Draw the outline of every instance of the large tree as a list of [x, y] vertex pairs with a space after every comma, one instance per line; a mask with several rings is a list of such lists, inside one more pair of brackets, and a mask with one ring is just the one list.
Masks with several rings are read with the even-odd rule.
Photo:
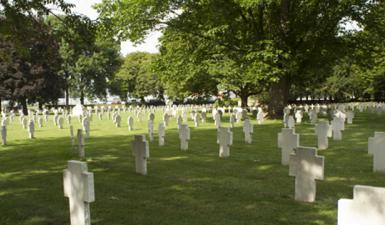
[[0, 39], [0, 43], [1, 47], [0, 52], [0, 80], [1, 86], [0, 90], [1, 98], [20, 102], [23, 107], [24, 114], [27, 114], [27, 101], [43, 103], [50, 102], [55, 102], [61, 94], [61, 87], [62, 81], [57, 74], [60, 67], [60, 59], [58, 51], [58, 44], [51, 31], [50, 27], [45, 25], [41, 15], [46, 13], [45, 8], [40, 5], [43, 1], [36, 1], [34, 5], [29, 2], [4, 1], [0, 1], [2, 7], [0, 11], [0, 28], [1, 32]]
[[112, 94], [117, 94], [123, 99], [127, 100], [128, 95], [131, 97], [140, 98], [143, 102], [145, 97], [151, 95], [158, 98], [163, 100], [163, 88], [162, 84], [158, 75], [154, 70], [155, 66], [155, 60], [158, 55], [142, 52], [136, 52], [128, 54], [123, 60], [123, 63], [117, 72], [115, 77], [112, 81], [112, 89], [111, 87]]
[[[250, 85], [254, 87], [262, 86], [269, 89], [269, 111], [271, 116], [276, 116], [282, 113], [282, 109], [289, 99], [290, 88], [296, 84], [301, 86], [302, 80], [325, 74], [306, 72], [325, 61], [334, 60], [333, 53], [338, 50], [338, 37], [341, 21], [352, 14], [361, 11], [361, 5], [367, 1], [354, 0], [334, 1], [312, 0], [301, 1], [279, 0], [262, 1], [258, 0], [236, 0], [159, 1], [153, 0], [148, 1], [130, 0], [121, 1], [113, 0], [104, 0], [98, 7], [103, 22], [110, 31], [122, 39], [129, 39], [133, 41], [141, 41], [151, 30], [160, 29], [167, 33], [180, 34], [181, 42], [194, 43], [194, 39], [207, 48], [204, 52], [208, 54], [204, 57], [223, 71], [216, 70], [214, 74], [223, 76], [227, 88], [233, 88], [241, 92], [242, 86]], [[186, 55], [197, 58], [196, 51], [187, 51]], [[254, 93], [255, 88], [247, 92]]]

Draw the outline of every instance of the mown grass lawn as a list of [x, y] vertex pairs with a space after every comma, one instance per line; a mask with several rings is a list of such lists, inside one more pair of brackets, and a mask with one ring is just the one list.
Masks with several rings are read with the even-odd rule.
[[[94, 173], [96, 200], [91, 206], [92, 225], [234, 225], [269, 224], [273, 225], [294, 224], [304, 225], [317, 224], [337, 224], [337, 201], [341, 198], [352, 198], [353, 185], [358, 184], [385, 187], [385, 174], [372, 172], [372, 157], [367, 154], [367, 139], [376, 131], [385, 131], [385, 115], [357, 113], [353, 125], [346, 125], [342, 141], [329, 140], [329, 149], [318, 153], [325, 156], [325, 180], [317, 182], [317, 195], [315, 203], [309, 204], [294, 201], [294, 177], [288, 177], [288, 167], [280, 165], [280, 152], [277, 146], [277, 134], [282, 126], [281, 121], [267, 121], [262, 125], [254, 125], [253, 144], [249, 145], [244, 143], [241, 123], [233, 129], [234, 139], [230, 158], [219, 159], [215, 127], [211, 118], [198, 128], [193, 128], [193, 121], [188, 121], [191, 128], [191, 139], [188, 152], [180, 151], [175, 119], [172, 119], [166, 133], [166, 146], [158, 147], [157, 137], [150, 145], [150, 156], [147, 176], [141, 176], [134, 173], [134, 161], [131, 151], [131, 143], [133, 135], [147, 132], [147, 122], [136, 122], [134, 131], [129, 132], [126, 123], [128, 113], [122, 113], [122, 128], [116, 128], [109, 119], [100, 121], [95, 115], [91, 124], [91, 137], [86, 142], [86, 152], [89, 171]], [[68, 199], [63, 196], [62, 172], [70, 159], [79, 159], [76, 150], [71, 147], [68, 126], [61, 130], [53, 126], [52, 115], [49, 121], [42, 129], [37, 128], [35, 140], [27, 140], [27, 131], [23, 130], [17, 118], [8, 127], [8, 146], [0, 146], [0, 225], [30, 225], [45, 224], [60, 225], [69, 224], [69, 212]], [[300, 143], [304, 146], [316, 146], [316, 141], [313, 126], [306, 122], [296, 127], [296, 132], [300, 134]], [[73, 118], [74, 129], [80, 127], [79, 122]], [[154, 127], [156, 128], [161, 117], [158, 113]], [[224, 116], [224, 126], [228, 126], [228, 117]]]

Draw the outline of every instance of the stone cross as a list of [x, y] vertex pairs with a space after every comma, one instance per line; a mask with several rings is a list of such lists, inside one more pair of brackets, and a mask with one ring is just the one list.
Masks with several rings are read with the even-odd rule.
[[369, 155], [373, 155], [374, 149], [375, 147], [379, 147], [379, 144], [375, 145], [375, 142], [378, 142], [380, 136], [384, 136], [385, 134], [385, 132], [375, 132], [374, 135], [374, 137], [369, 137], [368, 140], [368, 153]]
[[375, 135], [372, 140], [372, 145], [373, 163], [373, 171], [376, 172], [385, 172], [385, 132], [376, 132]]
[[149, 141], [152, 142], [154, 138], [153, 136], [155, 135], [153, 135], [154, 131], [154, 122], [153, 120], [149, 120], [148, 123], [148, 127]]
[[29, 138], [31, 139], [35, 138], [34, 135], [35, 131], [35, 127], [34, 122], [33, 120], [29, 120], [28, 126], [28, 130]]
[[217, 129], [219, 129], [219, 128], [221, 125], [221, 117], [219, 112], [217, 112], [214, 114], [214, 118], [215, 124]]
[[245, 139], [245, 143], [250, 144], [252, 143], [253, 124], [251, 123], [249, 119], [245, 119], [243, 126], [244, 137]]
[[286, 128], [282, 128], [281, 133], [278, 134], [278, 147], [281, 148], [281, 164], [284, 165], [288, 165], [289, 163], [290, 154], [294, 151], [293, 150], [299, 146], [299, 134], [295, 134], [294, 129]]
[[205, 111], [202, 111], [201, 113], [201, 117], [202, 123], [205, 123], [207, 118], [207, 115]]
[[193, 118], [194, 122], [194, 126], [197, 127], [199, 127], [200, 119], [200, 114], [196, 113], [194, 113]]
[[182, 124], [180, 127], [179, 133], [180, 143], [180, 147], [182, 151], [184, 151], [188, 150], [188, 142], [190, 139], [190, 129], [187, 124]]
[[57, 120], [58, 127], [59, 129], [63, 129], [63, 126], [64, 120], [62, 116], [59, 116]]
[[342, 140], [342, 132], [340, 132], [344, 129], [342, 127], [343, 123], [344, 123], [342, 118], [334, 117], [332, 121], [331, 122], [332, 129], [333, 133], [333, 139], [336, 140]]
[[120, 127], [121, 125], [121, 117], [118, 113], [115, 117], [115, 123], [116, 127]]
[[133, 129], [134, 121], [133, 117], [129, 116], [127, 120], [128, 128], [129, 131], [132, 131]]
[[338, 225], [384, 225], [385, 219], [385, 188], [381, 187], [363, 186], [359, 185], [355, 185], [353, 193], [353, 199], [340, 199], [338, 202]]
[[348, 124], [352, 124], [353, 122], [354, 115], [353, 111], [348, 111], [346, 116], [347, 118], [347, 122]]
[[321, 150], [327, 149], [328, 147], [328, 137], [329, 125], [328, 121], [320, 121], [320, 122], [316, 124], [315, 128], [315, 132], [317, 136], [318, 149]]
[[43, 119], [40, 115], [37, 119], [39, 129], [40, 128], [44, 127], [43, 126]]
[[231, 129], [232, 128], [234, 128], [234, 123], [235, 125], [236, 119], [235, 114], [231, 114], [229, 120]]
[[28, 122], [27, 118], [23, 116], [21, 120], [21, 121], [23, 127], [23, 129], [27, 129], [28, 123]]
[[295, 121], [293, 116], [291, 115], [289, 115], [287, 120], [287, 124], [288, 128], [294, 128], [295, 126]]
[[297, 110], [295, 114], [296, 121], [298, 124], [302, 122], [303, 114], [302, 110]]
[[262, 108], [260, 107], [258, 107], [258, 112], [256, 117], [257, 117], [258, 124], [262, 124], [264, 120], [264, 116], [265, 116]]
[[179, 115], [177, 118], [177, 122], [178, 128], [179, 130], [182, 124], [183, 124], [183, 120], [182, 116]]
[[1, 135], [2, 145], [6, 145], [7, 143], [7, 127], [5, 126], [1, 126]]
[[295, 154], [291, 154], [290, 157], [289, 176], [295, 176], [295, 200], [305, 202], [314, 202], [316, 195], [316, 186], [315, 179], [322, 180], [324, 179], [324, 157], [317, 155], [317, 148], [301, 147], [295, 148]]
[[159, 123], [158, 128], [158, 138], [159, 146], [164, 146], [165, 142], [165, 133], [166, 135], [165, 126], [163, 122], [161, 123]]
[[230, 129], [228, 128], [220, 127], [218, 130], [218, 141], [220, 146], [219, 151], [219, 157], [229, 157], [230, 155], [230, 145], [232, 145], [232, 133]]
[[70, 217], [71, 225], [91, 225], [90, 210], [90, 203], [95, 202], [94, 183], [94, 174], [87, 171], [87, 163], [79, 161], [72, 160], [68, 162], [68, 168], [64, 170], [63, 178], [64, 190], [64, 195], [69, 198], [70, 212]]
[[87, 117], [84, 117], [82, 121], [83, 130], [85, 131], [85, 137], [88, 138], [90, 137], [90, 123]]
[[80, 158], [84, 158], [85, 157], [85, 153], [84, 144], [85, 146], [84, 140], [83, 133], [82, 129], [78, 129], [77, 132], [78, 149], [79, 155]]
[[135, 158], [136, 173], [142, 174], [143, 175], [147, 175], [147, 160], [149, 157], [149, 148], [148, 143], [145, 138], [145, 135], [134, 135], [134, 140], [132, 144], [132, 153]]

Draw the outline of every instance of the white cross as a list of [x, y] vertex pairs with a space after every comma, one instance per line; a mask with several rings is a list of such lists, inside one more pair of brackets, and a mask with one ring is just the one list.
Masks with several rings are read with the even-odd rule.
[[252, 124], [249, 119], [245, 119], [243, 126], [244, 137], [245, 139], [245, 143], [251, 144], [252, 142], [253, 125]]
[[342, 118], [334, 117], [332, 121], [331, 120], [331, 124], [333, 132], [333, 139], [336, 140], [342, 140], [342, 132], [340, 132], [344, 129], [342, 129], [343, 123], [344, 123]]
[[1, 133], [2, 145], [6, 145], [7, 143], [7, 127], [5, 126], [1, 126]]
[[78, 148], [79, 156], [80, 158], [84, 158], [85, 156], [84, 143], [84, 139], [82, 129], [78, 129], [77, 132]]
[[165, 142], [165, 127], [164, 123], [159, 123], [158, 130], [158, 136], [159, 146], [164, 146]]
[[322, 180], [324, 179], [324, 157], [317, 155], [317, 148], [299, 147], [295, 149], [295, 154], [291, 154], [290, 157], [289, 176], [295, 176], [295, 200], [305, 202], [314, 202], [316, 195], [316, 186], [315, 179]]
[[64, 170], [63, 180], [64, 188], [64, 195], [69, 198], [70, 211], [70, 215], [71, 225], [91, 225], [90, 210], [90, 203], [95, 201], [94, 184], [94, 178], [93, 173], [87, 172], [87, 166], [86, 162], [74, 161], [68, 161], [68, 168]]
[[288, 165], [289, 161], [290, 154], [293, 152], [294, 148], [298, 147], [299, 145], [299, 134], [294, 134], [294, 129], [286, 128], [282, 128], [281, 133], [278, 134], [278, 147], [281, 148], [281, 161], [282, 165]]
[[376, 172], [385, 172], [385, 132], [376, 132], [374, 138], [372, 139], [373, 151], [373, 171]]
[[154, 122], [153, 120], [149, 120], [148, 123], [148, 127], [149, 141], [152, 142], [154, 138], [153, 136], [154, 126]]
[[219, 151], [219, 157], [229, 157], [230, 155], [230, 147], [228, 146], [232, 145], [232, 133], [229, 128], [220, 127], [218, 130], [218, 141], [220, 146]]
[[381, 187], [376, 187], [356, 185], [355, 184], [353, 194], [353, 199], [340, 199], [338, 202], [338, 225], [363, 225], [365, 224], [370, 225], [384, 225], [385, 217], [385, 188]]
[[315, 132], [317, 136], [318, 149], [321, 150], [327, 149], [328, 147], [328, 137], [329, 125], [328, 121], [320, 121], [315, 127]]
[[34, 122], [33, 120], [29, 120], [28, 127], [29, 138], [32, 139], [36, 137], [34, 137], [35, 127]]
[[129, 131], [132, 131], [133, 129], [134, 121], [133, 117], [129, 116], [127, 120], [128, 128]]
[[188, 142], [190, 139], [190, 129], [187, 124], [182, 124], [180, 127], [179, 134], [180, 142], [180, 146], [181, 150], [185, 151], [188, 150]]
[[136, 173], [143, 174], [141, 175], [146, 175], [147, 173], [147, 160], [150, 156], [148, 143], [145, 138], [145, 135], [134, 135], [134, 140], [132, 144], [132, 153], [135, 158]]

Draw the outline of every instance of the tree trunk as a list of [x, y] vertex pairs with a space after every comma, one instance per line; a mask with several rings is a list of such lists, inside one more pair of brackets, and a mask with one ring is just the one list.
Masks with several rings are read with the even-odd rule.
[[2, 110], [2, 99], [0, 97], [0, 113]]
[[247, 108], [248, 106], [248, 96], [249, 98], [248, 94], [242, 94], [240, 95], [241, 101], [241, 107], [243, 108]]
[[69, 94], [68, 85], [66, 85], [65, 90], [65, 100], [66, 108], [69, 109]]
[[81, 105], [84, 105], [84, 92], [82, 89], [80, 92], [80, 101]]
[[20, 101], [20, 102], [22, 106], [22, 110], [24, 115], [28, 115], [28, 111], [26, 99], [24, 98], [23, 97]]
[[283, 110], [286, 105], [287, 105], [289, 97], [289, 83], [287, 78], [283, 76], [278, 82], [273, 84], [270, 88], [270, 99], [268, 105], [268, 114], [270, 118], [282, 118], [283, 114]]

